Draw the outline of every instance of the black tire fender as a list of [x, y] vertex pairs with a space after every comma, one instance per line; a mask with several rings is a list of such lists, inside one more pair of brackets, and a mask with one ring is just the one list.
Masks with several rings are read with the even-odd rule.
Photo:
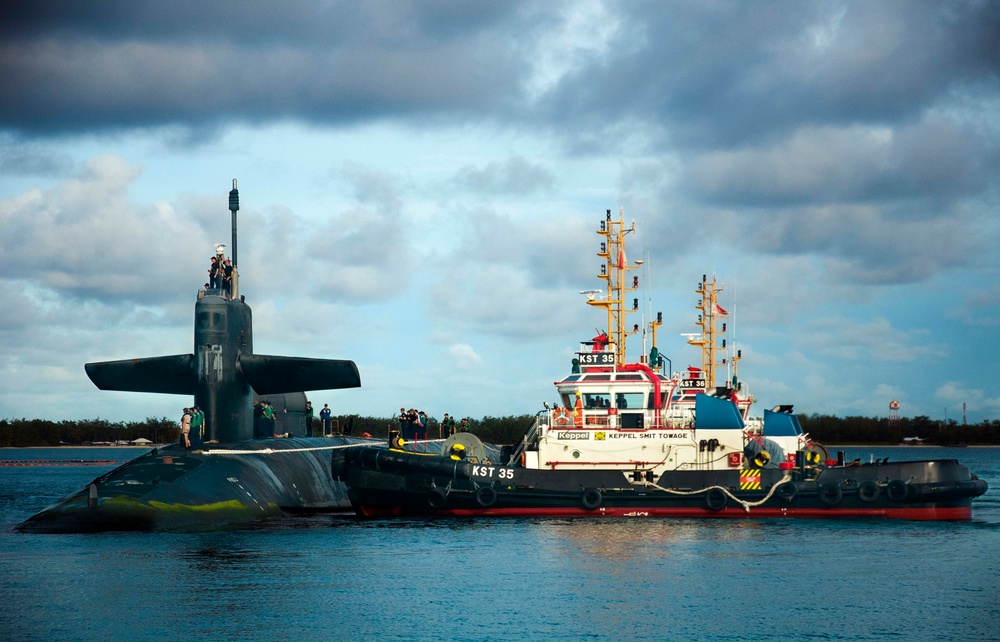
[[858, 497], [862, 502], [873, 503], [877, 501], [880, 497], [881, 492], [878, 486], [874, 481], [867, 480], [860, 483], [858, 487]]
[[706, 503], [709, 509], [715, 511], [719, 511], [725, 508], [728, 501], [728, 495], [720, 488], [716, 487], [711, 489], [707, 492], [705, 497]]
[[821, 486], [819, 490], [819, 497], [822, 503], [828, 506], [835, 506], [842, 500], [843, 494], [842, 490], [838, 484], [834, 483], [828, 483]]
[[482, 507], [487, 508], [495, 504], [497, 497], [497, 493], [495, 489], [489, 486], [482, 486], [477, 489], [475, 494], [476, 502]]
[[896, 479], [889, 482], [886, 487], [886, 492], [887, 496], [891, 501], [898, 502], [904, 502], [907, 498], [909, 494], [909, 490], [907, 484], [901, 480]]
[[581, 497], [581, 502], [584, 508], [588, 510], [593, 510], [599, 507], [603, 500], [603, 496], [600, 490], [596, 488], [588, 488], [583, 493]]
[[778, 486], [776, 490], [778, 497], [788, 502], [794, 501], [798, 493], [798, 488], [794, 483], [789, 481]]
[[443, 508], [447, 502], [447, 494], [444, 489], [436, 487], [427, 492], [427, 501], [430, 507], [436, 509]]

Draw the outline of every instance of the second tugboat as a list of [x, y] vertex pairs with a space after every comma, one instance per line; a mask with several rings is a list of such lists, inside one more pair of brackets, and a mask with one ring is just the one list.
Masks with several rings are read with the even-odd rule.
[[[762, 419], [748, 415], [753, 398], [735, 373], [740, 353], [725, 360], [725, 310], [718, 305], [716, 283], [704, 277], [698, 287], [701, 332], [688, 340], [702, 349], [702, 367], [691, 367], [684, 375], [663, 373], [655, 336], [663, 316], [650, 323], [653, 348], [637, 362], [626, 362], [626, 338], [640, 331], [637, 324], [627, 331], [626, 315], [639, 309], [637, 298], [627, 310], [624, 296], [639, 287], [637, 278], [626, 274], [642, 265], [625, 262], [625, 238], [636, 226], [625, 227], [621, 212], [614, 221], [609, 210], [598, 231], [607, 297], [600, 297], [600, 290], [585, 291], [590, 305], [607, 310], [609, 332], [583, 343], [570, 374], [555, 383], [561, 405], [540, 412], [520, 443], [499, 453], [468, 433], [459, 433], [444, 443], [442, 455], [404, 451], [396, 438], [387, 445], [349, 447], [333, 475], [346, 482], [351, 503], [360, 517], [416, 516], [782, 517], [886, 517], [919, 520], [968, 520], [972, 514], [971, 500], [985, 493], [988, 486], [955, 460], [846, 462], [842, 452], [831, 459], [826, 449], [808, 438], [788, 405], [764, 411]], [[716, 368], [726, 367], [725, 382], [718, 386]]]

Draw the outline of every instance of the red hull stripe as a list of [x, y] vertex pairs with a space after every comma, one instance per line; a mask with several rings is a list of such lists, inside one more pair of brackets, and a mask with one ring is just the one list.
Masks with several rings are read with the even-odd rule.
[[[807, 508], [753, 508], [750, 512], [738, 507], [729, 507], [716, 511], [700, 508], [671, 508], [657, 507], [635, 508], [602, 507], [592, 510], [569, 507], [562, 508], [552, 507], [463, 509], [445, 509], [432, 512], [436, 516], [477, 517], [683, 517], [692, 518], [809, 518], [829, 519], [871, 517], [893, 518], [920, 521], [959, 521], [972, 519], [972, 505], [959, 507], [915, 507], [856, 509]], [[366, 517], [397, 517], [403, 512], [399, 509], [374, 509], [361, 507], [357, 512]]]

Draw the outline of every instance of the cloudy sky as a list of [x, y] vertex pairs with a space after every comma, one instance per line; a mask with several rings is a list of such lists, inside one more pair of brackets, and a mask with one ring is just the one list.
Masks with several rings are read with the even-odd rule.
[[600, 287], [597, 228], [606, 209], [623, 210], [639, 229], [627, 257], [644, 259], [642, 313], [664, 312], [659, 344], [676, 371], [700, 359], [680, 334], [695, 332], [696, 283], [707, 273], [726, 285], [720, 301], [730, 312], [728, 344], [743, 351], [740, 373], [763, 407], [790, 402], [802, 413], [885, 416], [893, 398], [907, 415], [961, 420], [964, 403], [970, 423], [1000, 416], [1000, 4], [989, 2], [420, 2], [379, 2], [4, 2], [0, 15], [0, 418], [137, 420], [177, 414], [189, 397], [97, 391], [84, 374], [84, 362], [192, 352], [193, 304], [216, 242], [229, 242], [228, 190], [239, 179], [241, 290], [254, 311], [256, 353], [356, 360], [364, 388], [310, 393], [340, 413], [388, 416], [401, 406], [475, 417], [530, 413], [555, 396], [551, 383], [566, 373], [579, 342], [607, 324], [599, 311], [585, 305], [580, 290]]

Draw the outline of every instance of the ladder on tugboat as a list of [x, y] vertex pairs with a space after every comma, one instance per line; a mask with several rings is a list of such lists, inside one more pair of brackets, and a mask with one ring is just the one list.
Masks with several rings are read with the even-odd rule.
[[516, 447], [512, 452], [510, 458], [507, 462], [507, 466], [513, 466], [520, 462], [520, 458], [530, 444], [534, 443], [538, 439], [539, 435], [542, 416], [548, 416], [548, 411], [543, 411], [538, 413], [531, 427], [524, 435]]

